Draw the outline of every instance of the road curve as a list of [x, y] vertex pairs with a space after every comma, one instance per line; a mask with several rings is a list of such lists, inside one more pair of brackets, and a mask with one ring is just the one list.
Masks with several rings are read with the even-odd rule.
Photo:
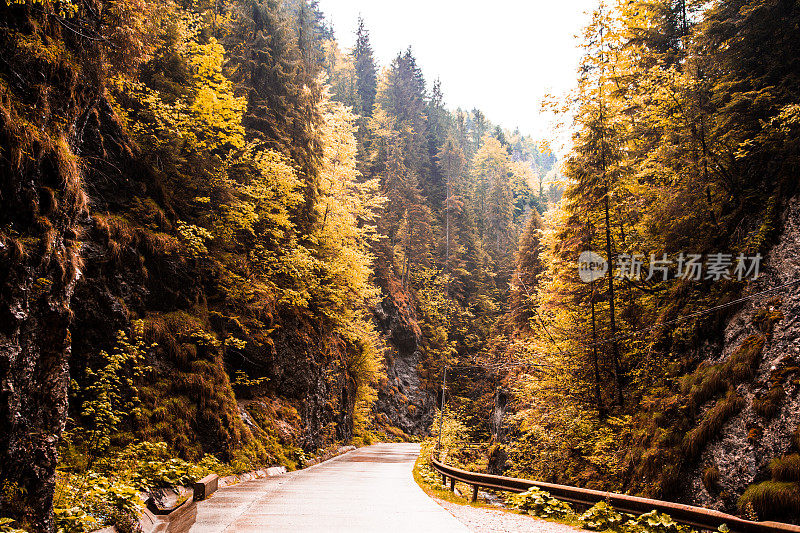
[[208, 500], [194, 504], [164, 529], [171, 533], [211, 533], [222, 532], [239, 533], [270, 532], [412, 532], [465, 533], [469, 531], [462, 523], [428, 497], [412, 479], [412, 467], [419, 453], [419, 444], [379, 444], [358, 449], [310, 468], [280, 476], [245, 482], [219, 490]]

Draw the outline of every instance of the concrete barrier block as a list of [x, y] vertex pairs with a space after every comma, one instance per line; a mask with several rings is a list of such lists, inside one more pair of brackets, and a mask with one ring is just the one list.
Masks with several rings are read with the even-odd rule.
[[159, 520], [150, 510], [145, 508], [142, 512], [139, 517], [139, 525], [143, 533], [150, 533], [156, 530], [156, 529], [159, 524]]
[[210, 474], [195, 482], [193, 486], [194, 493], [192, 498], [196, 501], [200, 501], [208, 498], [218, 489], [219, 481], [219, 476], [216, 474]]
[[282, 466], [278, 467], [270, 467], [266, 469], [266, 471], [267, 475], [271, 477], [274, 476], [281, 475], [286, 473], [286, 467]]

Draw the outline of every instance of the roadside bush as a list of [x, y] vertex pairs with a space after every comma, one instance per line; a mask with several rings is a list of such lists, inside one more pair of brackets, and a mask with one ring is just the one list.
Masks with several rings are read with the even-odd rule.
[[8, 518], [0, 518], [0, 533], [27, 533], [21, 529], [16, 528], [11, 524], [14, 524], [15, 520]]
[[626, 521], [628, 517], [618, 512], [606, 502], [599, 502], [580, 516], [580, 524], [586, 529], [597, 531], [614, 530], [619, 530]]
[[635, 531], [646, 533], [675, 533], [692, 531], [689, 527], [680, 525], [673, 520], [670, 516], [653, 510], [653, 511], [641, 515], [628, 521], [628, 525], [633, 527]]
[[88, 533], [97, 530], [101, 525], [95, 518], [88, 514], [78, 506], [69, 508], [54, 508], [54, 516], [57, 533]]
[[530, 514], [544, 518], [550, 518], [557, 519], [569, 517], [575, 514], [571, 506], [567, 503], [553, 497], [551, 494], [536, 487], [532, 487], [528, 491], [515, 495], [509, 497], [509, 502], [518, 508]]

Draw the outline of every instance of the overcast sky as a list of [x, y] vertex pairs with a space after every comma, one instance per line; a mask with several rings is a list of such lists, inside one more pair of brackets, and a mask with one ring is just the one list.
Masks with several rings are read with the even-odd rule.
[[549, 119], [540, 114], [541, 98], [546, 93], [560, 94], [574, 86], [579, 52], [576, 36], [588, 20], [586, 12], [594, 8], [598, 0], [484, 0], [480, 2], [465, 0], [319, 0], [319, 5], [334, 28], [338, 42], [346, 50], [352, 49], [358, 14], [362, 15], [369, 31], [373, 49], [381, 66], [385, 66], [400, 52], [410, 45], [425, 75], [429, 88], [433, 79], [440, 77], [447, 107], [480, 108], [491, 120], [512, 131], [515, 127], [538, 138], [548, 138]]

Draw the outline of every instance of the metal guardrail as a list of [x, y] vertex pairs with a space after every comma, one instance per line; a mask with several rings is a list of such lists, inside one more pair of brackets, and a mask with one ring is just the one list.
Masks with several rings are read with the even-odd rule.
[[432, 467], [442, 475], [444, 485], [450, 477], [451, 491], [457, 481], [473, 486], [472, 501], [476, 501], [478, 488], [486, 488], [517, 493], [525, 492], [534, 486], [546, 491], [558, 499], [577, 504], [591, 506], [603, 500], [620, 512], [641, 514], [655, 510], [670, 515], [674, 521], [696, 528], [706, 530], [717, 530], [723, 523], [734, 533], [763, 533], [786, 532], [800, 533], [800, 526], [770, 521], [760, 522], [750, 521], [728, 514], [705, 508], [627, 495], [509, 477], [471, 472], [447, 465], [431, 455], [430, 460]]

